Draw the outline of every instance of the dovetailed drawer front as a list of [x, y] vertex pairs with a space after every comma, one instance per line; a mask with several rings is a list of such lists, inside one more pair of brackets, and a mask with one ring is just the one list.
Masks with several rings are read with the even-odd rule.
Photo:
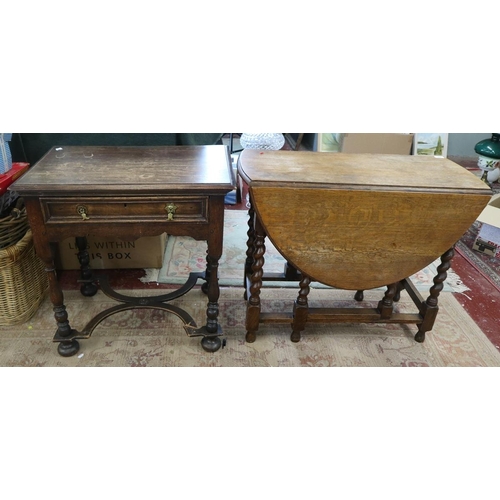
[[208, 197], [197, 197], [163, 196], [161, 197], [133, 198], [101, 197], [42, 198], [41, 201], [44, 219], [47, 224], [87, 222], [91, 224], [95, 222], [124, 222], [141, 221], [150, 222], [154, 221], [178, 223], [185, 222], [208, 222]]

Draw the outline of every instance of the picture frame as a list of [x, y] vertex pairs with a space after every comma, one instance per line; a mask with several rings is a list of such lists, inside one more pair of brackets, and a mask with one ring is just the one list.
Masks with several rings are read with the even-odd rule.
[[413, 155], [429, 155], [434, 156], [447, 157], [448, 143], [448, 133], [415, 133], [413, 144]]

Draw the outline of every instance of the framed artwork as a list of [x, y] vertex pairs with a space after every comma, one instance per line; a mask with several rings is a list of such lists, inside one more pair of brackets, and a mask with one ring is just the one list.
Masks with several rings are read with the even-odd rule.
[[448, 133], [415, 133], [413, 144], [413, 155], [426, 155], [447, 157], [448, 141]]

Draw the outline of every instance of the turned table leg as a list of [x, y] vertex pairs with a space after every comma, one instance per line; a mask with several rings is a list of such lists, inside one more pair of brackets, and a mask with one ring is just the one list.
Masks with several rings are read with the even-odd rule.
[[254, 214], [254, 226], [253, 253], [251, 269], [250, 288], [249, 286], [250, 296], [247, 301], [246, 322], [246, 341], [250, 343], [255, 342], [260, 319], [260, 312], [261, 308], [260, 297], [260, 293], [262, 285], [263, 270], [265, 249], [265, 234], [258, 217]]
[[312, 280], [307, 276], [303, 275], [303, 276], [299, 284], [300, 290], [297, 299], [294, 304], [294, 310], [292, 326], [292, 333], [290, 339], [294, 342], [300, 342], [301, 334], [300, 332], [304, 330], [307, 321], [308, 313], [308, 301], [307, 297], [310, 291], [309, 285]]
[[252, 270], [253, 257], [255, 250], [254, 246], [255, 244], [255, 236], [254, 219], [255, 213], [252, 206], [250, 201], [250, 206], [248, 212], [248, 218], [247, 222], [248, 226], [247, 237], [247, 246], [245, 263], [244, 270], [243, 287], [244, 285], [244, 300], [248, 300], [247, 287], [247, 276], [251, 274]]
[[396, 293], [393, 298], [394, 302], [399, 302], [401, 296], [401, 292], [404, 290], [404, 286], [405, 280], [401, 280], [401, 281], [397, 283], [397, 288]]
[[426, 301], [422, 304], [423, 308], [422, 314], [424, 318], [422, 323], [419, 326], [417, 334], [415, 336], [415, 341], [420, 342], [424, 342], [426, 332], [431, 330], [433, 326], [439, 309], [438, 302], [438, 297], [444, 286], [443, 283], [446, 279], [447, 273], [451, 266], [451, 261], [454, 255], [454, 249], [453, 247], [442, 255], [440, 264], [437, 269], [437, 273], [433, 280], [434, 284], [430, 289], [429, 296]]
[[88, 297], [92, 296], [96, 294], [98, 290], [98, 288], [96, 284], [92, 282], [92, 271], [89, 265], [90, 263], [90, 259], [87, 248], [87, 237], [76, 237], [75, 242], [76, 246], [79, 250], [77, 255], [80, 265], [80, 273], [82, 284], [80, 288], [81, 294]]
[[378, 304], [378, 309], [380, 313], [380, 317], [383, 319], [388, 319], [392, 317], [394, 297], [396, 295], [398, 288], [398, 283], [394, 283], [387, 286], [387, 290], [385, 293], [384, 297]]
[[204, 350], [208, 352], [215, 352], [221, 347], [222, 342], [218, 334], [219, 329], [218, 320], [219, 309], [218, 300], [220, 295], [220, 291], [218, 283], [218, 262], [220, 257], [208, 254], [207, 257], [207, 263], [208, 279], [206, 289], [208, 300], [206, 312], [207, 319], [206, 328], [207, 332], [215, 335], [208, 335], [202, 338], [201, 343]]
[[208, 352], [215, 352], [221, 347], [222, 342], [219, 336], [219, 322], [218, 324], [220, 290], [218, 276], [219, 261], [221, 257], [223, 249], [223, 225], [224, 209], [223, 198], [217, 202], [214, 200], [211, 206], [210, 218], [220, 223], [212, 225], [207, 242], [207, 264], [205, 276], [206, 280], [202, 289], [207, 295], [208, 301], [206, 312], [207, 321], [206, 324], [206, 330], [209, 335], [204, 336], [201, 341], [202, 348]]
[[35, 246], [38, 257], [42, 260], [45, 265], [45, 269], [48, 278], [50, 299], [53, 305], [54, 316], [57, 326], [57, 330], [54, 338], [59, 342], [58, 349], [58, 353], [62, 356], [67, 357], [72, 356], [78, 352], [80, 347], [78, 341], [74, 339], [63, 340], [64, 338], [72, 336], [75, 332], [71, 327], [69, 323], [63, 293], [57, 278], [52, 252], [49, 243], [36, 245], [35, 241]]

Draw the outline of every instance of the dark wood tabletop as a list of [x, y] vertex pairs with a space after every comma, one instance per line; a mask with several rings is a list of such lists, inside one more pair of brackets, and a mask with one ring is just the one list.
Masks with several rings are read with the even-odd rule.
[[54, 147], [15, 184], [15, 191], [24, 194], [42, 192], [47, 195], [55, 192], [60, 195], [67, 191], [91, 192], [97, 190], [102, 193], [132, 194], [139, 189], [144, 193], [156, 191], [160, 188], [163, 191], [169, 187], [178, 191], [184, 189], [225, 193], [233, 188], [234, 184], [233, 174], [227, 148], [211, 145], [207, 146], [164, 146], [146, 147], [124, 146], [120, 147], [106, 146], [72, 146]]

